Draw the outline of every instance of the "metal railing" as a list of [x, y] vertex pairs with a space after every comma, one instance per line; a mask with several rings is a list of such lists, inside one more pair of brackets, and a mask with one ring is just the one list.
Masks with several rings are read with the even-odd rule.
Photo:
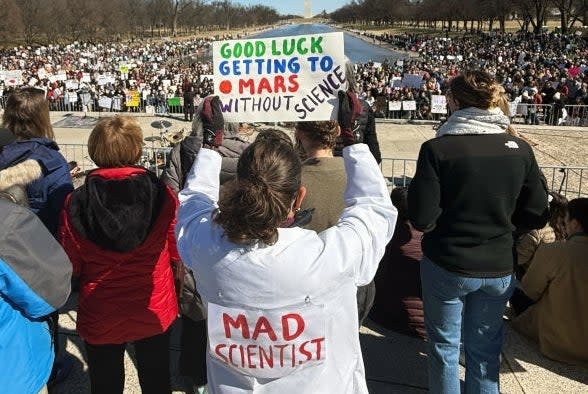
[[[545, 176], [549, 190], [557, 192], [569, 198], [588, 197], [588, 167], [574, 166], [539, 166]], [[390, 187], [408, 186], [416, 171], [417, 159], [405, 159], [383, 158], [380, 166], [385, 177]]]
[[[574, 166], [539, 166], [545, 176], [549, 190], [561, 193], [568, 198], [588, 197], [588, 167]], [[380, 165], [382, 172], [390, 187], [408, 186], [415, 174], [417, 161], [416, 159], [383, 158]], [[150, 147], [146, 146], [143, 150], [142, 158], [139, 164], [153, 171], [159, 176], [169, 164], [171, 147]], [[60, 150], [67, 161], [76, 161], [79, 167], [84, 171], [92, 169], [96, 167], [88, 155], [87, 146], [82, 144], [60, 144]]]

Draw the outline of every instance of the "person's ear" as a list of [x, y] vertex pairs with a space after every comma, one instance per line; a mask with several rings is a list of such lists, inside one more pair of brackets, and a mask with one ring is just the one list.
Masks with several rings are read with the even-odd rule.
[[340, 125], [337, 125], [336, 137], [339, 137], [341, 133], [341, 129]]

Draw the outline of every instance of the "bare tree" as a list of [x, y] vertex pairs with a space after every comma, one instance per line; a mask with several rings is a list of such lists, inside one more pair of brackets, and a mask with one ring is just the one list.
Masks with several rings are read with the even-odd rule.
[[580, 19], [583, 15], [584, 10], [582, 9], [586, 2], [585, 1], [571, 0], [552, 0], [552, 4], [556, 7], [560, 14], [560, 25], [562, 33], [567, 33], [576, 21]]
[[19, 37], [23, 30], [23, 24], [21, 11], [14, 0], [0, 0], [0, 20], [4, 21], [0, 25], [0, 40], [5, 42]]

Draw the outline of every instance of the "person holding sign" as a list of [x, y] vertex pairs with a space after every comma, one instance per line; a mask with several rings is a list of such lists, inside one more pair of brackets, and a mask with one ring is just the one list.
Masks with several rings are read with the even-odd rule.
[[221, 157], [215, 150], [222, 142], [223, 118], [218, 97], [206, 98], [203, 111], [205, 140], [181, 193], [177, 229], [178, 248], [183, 261], [193, 270], [208, 311], [208, 380], [210, 393], [328, 393], [337, 385], [337, 393], [368, 393], [357, 330], [356, 288], [371, 281], [393, 231], [397, 214], [388, 196], [386, 184], [368, 146], [356, 143], [351, 127], [361, 108], [354, 93], [339, 92], [340, 102], [338, 115], [345, 146], [343, 152], [348, 181], [345, 196], [346, 209], [336, 225], [320, 233], [296, 227], [288, 228], [305, 195], [305, 189], [301, 184], [301, 163], [292, 145], [274, 138], [257, 140], [244, 151], [239, 160], [236, 179], [227, 185], [219, 199], [219, 176]]

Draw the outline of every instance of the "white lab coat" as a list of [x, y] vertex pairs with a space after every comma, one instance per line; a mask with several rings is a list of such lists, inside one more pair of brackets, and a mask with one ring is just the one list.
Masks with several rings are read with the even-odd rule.
[[[368, 393], [359, 339], [356, 288], [369, 283], [373, 278], [386, 246], [393, 233], [398, 212], [391, 203], [383, 177], [366, 144], [356, 144], [343, 150], [348, 180], [345, 196], [346, 207], [337, 225], [320, 233], [299, 228], [279, 229], [279, 239], [273, 246], [257, 245], [247, 247], [231, 243], [223, 234], [223, 229], [212, 221], [211, 215], [217, 207], [221, 158], [216, 152], [202, 148], [187, 179], [186, 187], [179, 195], [180, 205], [176, 230], [179, 252], [185, 264], [193, 269], [198, 289], [209, 310], [215, 305], [253, 311], [259, 315], [266, 311], [289, 311], [306, 305], [317, 306], [323, 315], [326, 350], [320, 363], [293, 367], [290, 373], [280, 378], [266, 378], [254, 377], [245, 370], [233, 368], [214, 354], [214, 350], [208, 349], [208, 384], [210, 393], [269, 393], [273, 394], [308, 393], [316, 394], [327, 393], [349, 394]], [[209, 322], [219, 317], [208, 315]]]

